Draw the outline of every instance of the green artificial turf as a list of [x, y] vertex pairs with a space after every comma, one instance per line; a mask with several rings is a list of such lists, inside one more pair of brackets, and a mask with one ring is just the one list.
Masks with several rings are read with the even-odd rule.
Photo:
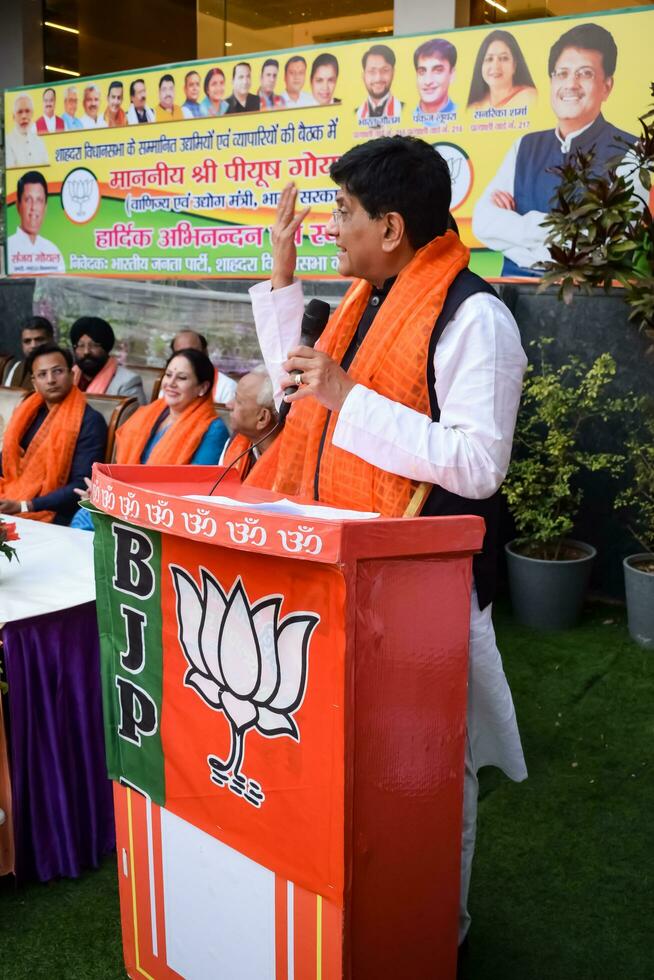
[[477, 859], [473, 869], [470, 905], [473, 921], [463, 979], [472, 980], [650, 980], [654, 975], [652, 910], [654, 782], [652, 776], [654, 657], [630, 642], [622, 610], [598, 605], [589, 611], [582, 626], [566, 633], [544, 634], [517, 627], [504, 606], [495, 613], [498, 641], [515, 700], [529, 772], [529, 780], [515, 785], [492, 769], [482, 772]]
[[[592, 607], [579, 629], [561, 634], [539, 634], [515, 626], [505, 605], [500, 605], [495, 615], [499, 643], [515, 699], [530, 775], [525, 783], [513, 784], [492, 769], [482, 772], [478, 843], [470, 900], [473, 922], [462, 980], [650, 980], [654, 975], [652, 888], [654, 787], [652, 776], [654, 658], [629, 641], [622, 611], [609, 607]], [[115, 860], [108, 859], [99, 871], [86, 874], [82, 879], [14, 888], [10, 879], [0, 879], [0, 980], [117, 980], [123, 976]], [[412, 980], [410, 976], [378, 980]]]

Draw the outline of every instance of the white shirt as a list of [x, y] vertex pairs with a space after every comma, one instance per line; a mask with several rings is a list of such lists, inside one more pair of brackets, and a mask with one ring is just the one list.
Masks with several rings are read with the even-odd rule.
[[226, 404], [233, 400], [237, 386], [237, 382], [220, 370], [215, 385], [213, 395], [213, 400], [215, 403]]
[[293, 99], [285, 89], [281, 94], [281, 98], [285, 106], [289, 108], [314, 106], [318, 104], [311, 94], [301, 91], [296, 99]]
[[7, 242], [8, 270], [10, 274], [34, 274], [61, 273], [65, 272], [65, 266], [63, 258], [57, 246], [41, 236], [37, 236], [33, 244], [30, 237], [20, 226], [15, 233], [9, 237]]
[[87, 129], [90, 128], [107, 128], [107, 123], [103, 115], [99, 113], [96, 119], [94, 119], [87, 114], [83, 114], [80, 118], [83, 128]]
[[[541, 226], [547, 215], [543, 212], [534, 210], [523, 214], [496, 206], [490, 201], [494, 191], [504, 191], [514, 196], [516, 164], [519, 149], [523, 137], [519, 137], [509, 150], [495, 175], [479, 199], [473, 211], [472, 229], [477, 238], [490, 248], [503, 253], [509, 259], [522, 268], [542, 267], [545, 262], [551, 261], [551, 256], [545, 240], [550, 230]], [[555, 134], [561, 146], [561, 155], [569, 153], [573, 140], [594, 124], [594, 121], [563, 139], [556, 129]], [[643, 190], [637, 175], [631, 178], [634, 185], [634, 193], [643, 196]], [[630, 166], [628, 153], [618, 169], [619, 173]]]
[[[139, 120], [134, 107], [131, 103], [127, 111], [127, 120], [128, 124], [139, 124], [140, 120]], [[146, 106], [144, 112], [145, 110], [146, 119], [148, 123], [153, 122], [155, 118], [154, 110]]]
[[[507, 472], [526, 362], [516, 322], [502, 302], [489, 294], [479, 293], [467, 298], [445, 328], [434, 353], [435, 389], [441, 413], [439, 422], [359, 384], [350, 391], [340, 411], [333, 435], [333, 444], [356, 455], [375, 466], [410, 479], [438, 484], [451, 492], [470, 499], [488, 498], [498, 489]], [[272, 292], [268, 281], [250, 288], [256, 328], [266, 367], [272, 379], [277, 403], [281, 401], [280, 379], [288, 350], [299, 343], [300, 326], [304, 308], [301, 282]]]
[[7, 135], [5, 144], [6, 156], [6, 168], [47, 165], [49, 161], [47, 150], [43, 139], [33, 130], [27, 133], [15, 128]]
[[49, 133], [54, 133], [56, 130], [56, 125], [57, 119], [55, 115], [51, 116], [44, 115], [43, 116], [47, 129]]

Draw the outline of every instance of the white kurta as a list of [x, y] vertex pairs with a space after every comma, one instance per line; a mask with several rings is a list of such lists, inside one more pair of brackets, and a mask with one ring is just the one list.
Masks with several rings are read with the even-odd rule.
[[[440, 422], [357, 384], [343, 403], [333, 435], [333, 444], [381, 468], [418, 481], [428, 481], [469, 499], [488, 498], [500, 487], [508, 468], [526, 360], [516, 322], [500, 299], [481, 292], [466, 299], [444, 329], [434, 355], [436, 393], [441, 413]], [[517, 782], [527, 775], [511, 694], [495, 642], [489, 606], [481, 612], [474, 594], [471, 609], [468, 727], [469, 748], [474, 770], [486, 765], [496, 765]], [[280, 379], [289, 348], [298, 346], [304, 306], [301, 283], [272, 291], [269, 281], [252, 286], [250, 292], [257, 332], [266, 367], [272, 379], [277, 403], [281, 400]]]

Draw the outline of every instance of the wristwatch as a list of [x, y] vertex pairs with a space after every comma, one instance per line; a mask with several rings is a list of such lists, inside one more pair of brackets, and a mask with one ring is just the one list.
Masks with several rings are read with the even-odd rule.
[[30, 509], [29, 502], [25, 500], [23, 500], [20, 504], [20, 513], [26, 513], [30, 512]]

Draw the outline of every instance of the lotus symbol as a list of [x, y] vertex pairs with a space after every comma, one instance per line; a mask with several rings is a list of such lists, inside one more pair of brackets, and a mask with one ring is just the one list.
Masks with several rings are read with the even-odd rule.
[[298, 612], [279, 618], [283, 596], [269, 595], [252, 605], [239, 576], [228, 594], [206, 569], [200, 569], [201, 586], [181, 567], [170, 565], [177, 598], [178, 639], [189, 666], [183, 684], [193, 689], [211, 708], [223, 712], [229, 724], [231, 740], [229, 756], [225, 761], [213, 755], [207, 757], [211, 780], [219, 786], [227, 785], [230, 790], [255, 806], [262, 806], [265, 796], [258, 782], [246, 778], [241, 772], [247, 731], [254, 729], [267, 738], [287, 736], [299, 741], [300, 733], [293, 716], [302, 703], [307, 681], [309, 642], [320, 618], [316, 613]]
[[91, 196], [94, 183], [94, 177], [78, 178], [70, 180], [70, 194], [71, 198], [78, 206], [78, 217], [84, 217], [84, 206]]

